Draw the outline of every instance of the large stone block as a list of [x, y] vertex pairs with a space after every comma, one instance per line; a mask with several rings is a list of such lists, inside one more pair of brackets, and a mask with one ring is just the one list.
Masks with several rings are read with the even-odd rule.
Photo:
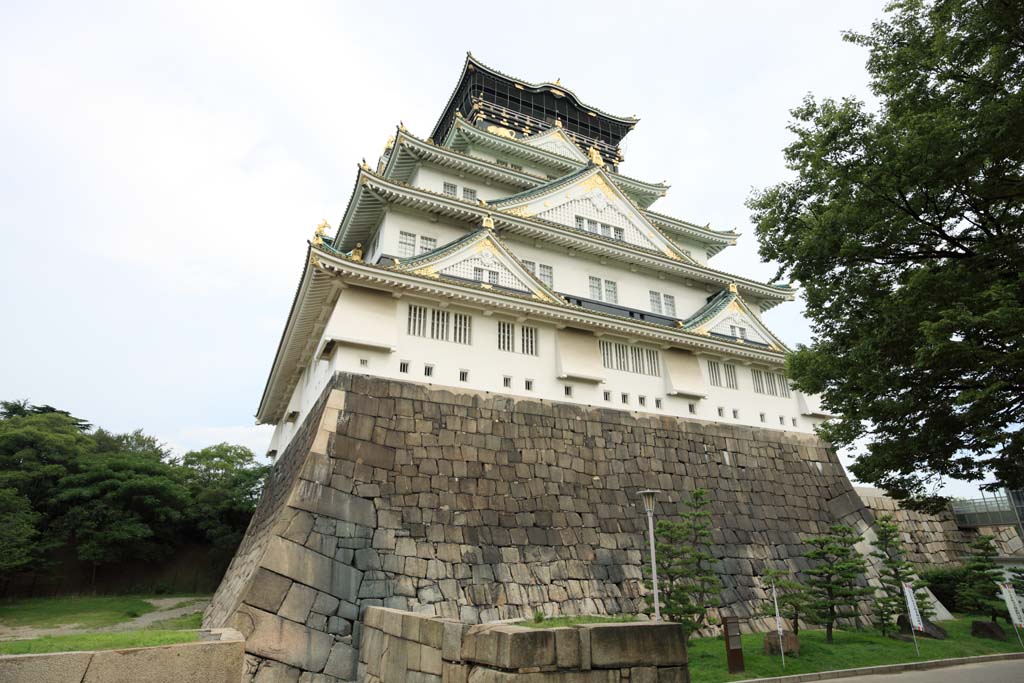
[[292, 583], [290, 579], [262, 568], [257, 568], [249, 587], [244, 596], [244, 602], [269, 612], [276, 612], [280, 607]]
[[288, 503], [292, 507], [369, 527], [376, 527], [376, 513], [373, 502], [338, 490], [318, 482], [300, 479], [293, 491]]
[[271, 541], [262, 560], [263, 567], [330, 594], [342, 600], [355, 601], [358, 595], [359, 586], [362, 580], [362, 572], [348, 565], [343, 564], [300, 545], [276, 536]]
[[548, 629], [531, 629], [517, 626], [485, 624], [470, 627], [463, 636], [462, 645], [462, 659], [471, 662], [508, 669], [553, 666], [556, 662], [555, 632]]
[[313, 630], [291, 621], [243, 604], [231, 618], [231, 626], [241, 632], [245, 638], [245, 651], [255, 655], [278, 661], [306, 671], [322, 671], [329, 657], [333, 643], [332, 637], [325, 633]]
[[581, 627], [590, 633], [591, 664], [595, 668], [627, 667], [636, 666], [678, 666], [686, 663], [686, 652], [682, 631], [678, 625], [669, 623], [613, 623], [609, 624], [588, 624]]
[[0, 657], [0, 679], [6, 683], [80, 683], [91, 661], [92, 652], [74, 652], [33, 655], [24, 655]]

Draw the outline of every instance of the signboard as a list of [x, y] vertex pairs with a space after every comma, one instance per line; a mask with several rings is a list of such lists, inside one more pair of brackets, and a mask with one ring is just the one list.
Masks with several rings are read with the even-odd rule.
[[1004, 583], [1000, 585], [1001, 595], [1005, 603], [1011, 619], [1016, 628], [1024, 628], [1024, 611], [1022, 611], [1021, 606], [1013, 585], [1009, 583]]
[[777, 633], [781, 638], [783, 634], [783, 625], [780, 617], [775, 584], [772, 582], [772, 593], [775, 615]]
[[902, 586], [907, 606], [909, 620], [913, 630], [922, 632], [925, 631], [923, 621], [917, 603], [913, 586], [909, 583], [903, 582]]

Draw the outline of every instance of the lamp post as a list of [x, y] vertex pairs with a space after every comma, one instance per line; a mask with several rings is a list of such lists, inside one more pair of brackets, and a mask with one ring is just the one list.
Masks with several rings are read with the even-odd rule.
[[647, 517], [652, 577], [652, 582], [654, 597], [654, 621], [661, 622], [660, 604], [658, 582], [656, 569], [655, 546], [654, 523], [653, 519], [654, 507], [657, 495], [661, 491], [648, 489], [639, 491]]

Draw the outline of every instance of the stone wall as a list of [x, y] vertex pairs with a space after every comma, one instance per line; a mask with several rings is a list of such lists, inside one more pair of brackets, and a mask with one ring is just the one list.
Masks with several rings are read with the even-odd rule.
[[968, 545], [971, 539], [958, 528], [950, 513], [935, 515], [927, 514], [900, 508], [898, 502], [872, 489], [858, 489], [859, 497], [875, 516], [891, 514], [900, 530], [900, 536], [906, 550], [908, 560], [919, 567], [944, 567], [962, 564], [964, 555], [968, 554]]
[[156, 647], [27, 655], [0, 656], [0, 681], [7, 683], [137, 683], [142, 680], [148, 683], [238, 683], [243, 671], [243, 644], [241, 634], [231, 629], [200, 632], [198, 642]]
[[372, 683], [578, 683], [689, 683], [685, 646], [680, 628], [675, 624], [645, 622], [592, 624], [558, 628], [537, 629], [505, 624], [466, 625], [454, 620], [386, 608], [370, 607], [364, 613], [359, 665], [360, 679]]
[[248, 680], [330, 683], [353, 679], [365, 608], [383, 606], [472, 624], [528, 616], [538, 609], [550, 615], [636, 613], [644, 609], [642, 571], [646, 553], [645, 520], [636, 492], [647, 487], [664, 491], [655, 510], [660, 519], [674, 516], [689, 490], [707, 488], [714, 520], [714, 553], [721, 563], [723, 613], [741, 617], [748, 628], [759, 628], [758, 609], [766, 594], [756, 578], [766, 566], [804, 568], [802, 539], [840, 521], [864, 529], [873, 518], [854, 492], [831, 448], [813, 436], [767, 429], [753, 429], [670, 417], [450, 391], [356, 375], [336, 375], [275, 468], [250, 528], [204, 619], [205, 626], [232, 625], [247, 637]]

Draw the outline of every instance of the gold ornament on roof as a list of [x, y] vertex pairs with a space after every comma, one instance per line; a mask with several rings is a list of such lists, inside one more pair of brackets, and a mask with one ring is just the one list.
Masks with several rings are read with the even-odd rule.
[[556, 116], [555, 122], [555, 126], [558, 128], [562, 128], [563, 124], [560, 118]]
[[738, 293], [738, 289], [737, 284], [734, 282], [728, 285], [728, 291], [733, 294], [737, 294]]
[[354, 249], [351, 250], [350, 255], [351, 260], [361, 262], [363, 255], [362, 244], [363, 243], [359, 242]]
[[599, 151], [592, 145], [588, 150], [588, 156], [591, 162], [597, 166], [602, 167], [606, 164], [605, 163]]
[[328, 227], [327, 219], [324, 219], [316, 228], [312, 242], [313, 246], [320, 247], [324, 242], [323, 237]]
[[482, 221], [482, 227], [486, 229], [494, 229], [495, 227], [494, 221], [491, 215], [487, 214]]
[[393, 148], [395, 141], [395, 140], [394, 136], [390, 136], [387, 140], [385, 146], [385, 150], [389, 150]]
[[503, 127], [495, 125], [489, 125], [486, 130], [490, 133], [499, 136], [511, 139], [515, 139], [516, 135], [513, 130]]
[[400, 132], [406, 132], [407, 128], [404, 126], [404, 122], [400, 121], [399, 125], [398, 127]]

